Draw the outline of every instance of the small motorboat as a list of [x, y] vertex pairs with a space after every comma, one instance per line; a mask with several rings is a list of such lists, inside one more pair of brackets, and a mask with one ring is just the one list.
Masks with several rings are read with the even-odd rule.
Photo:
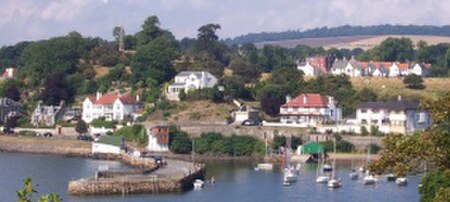
[[407, 178], [405, 177], [400, 177], [395, 180], [395, 181], [397, 185], [402, 186], [407, 185]]
[[264, 170], [272, 170], [273, 168], [273, 164], [269, 163], [260, 163], [255, 167], [255, 171]]
[[396, 181], [396, 179], [395, 175], [391, 173], [392, 174], [388, 174], [387, 176], [387, 180], [388, 182], [392, 182]]
[[342, 185], [341, 180], [339, 179], [333, 179], [329, 180], [327, 184], [328, 188], [332, 188], [332, 189], [341, 187]]
[[194, 190], [195, 189], [202, 189], [204, 185], [204, 181], [200, 179], [196, 179], [193, 183]]
[[329, 164], [324, 164], [322, 168], [323, 170], [323, 172], [331, 172], [333, 169], [331, 165]]
[[319, 183], [326, 183], [330, 180], [329, 176], [323, 175], [322, 176], [318, 176], [316, 179], [316, 182]]
[[352, 169], [352, 170], [349, 174], [349, 178], [353, 180], [359, 179], [358, 178], [358, 172], [357, 174], [356, 170]]

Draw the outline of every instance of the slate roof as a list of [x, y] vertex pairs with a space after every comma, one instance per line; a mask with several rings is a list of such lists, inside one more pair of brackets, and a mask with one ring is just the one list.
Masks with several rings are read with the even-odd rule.
[[193, 74], [198, 78], [200, 79], [202, 76], [202, 72], [206, 73], [205, 74], [205, 75], [209, 73], [208, 72], [202, 71], [183, 71], [179, 73], [175, 76], [188, 76], [192, 74]]
[[358, 107], [358, 109], [378, 109], [397, 110], [415, 109], [419, 108], [419, 104], [421, 104], [417, 101], [395, 101], [391, 102], [369, 102], [361, 103]]

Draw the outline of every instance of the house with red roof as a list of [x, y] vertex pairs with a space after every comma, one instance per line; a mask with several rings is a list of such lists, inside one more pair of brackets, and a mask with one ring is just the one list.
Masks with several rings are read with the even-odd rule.
[[298, 96], [293, 99], [289, 96], [285, 97], [287, 102], [280, 107], [280, 115], [281, 117], [280, 122], [286, 124], [290, 124], [299, 125], [307, 127], [315, 127], [321, 125], [325, 123], [337, 122], [342, 119], [342, 109], [338, 107], [336, 102], [333, 97], [329, 96], [325, 96], [318, 94], [309, 93], [307, 94], [302, 94]]
[[83, 102], [82, 118], [85, 122], [90, 123], [94, 119], [103, 117], [107, 120], [110, 121], [114, 120], [121, 121], [128, 117], [131, 117], [133, 113], [137, 112], [142, 108], [142, 104], [139, 99], [139, 96], [134, 97], [130, 95], [108, 94], [103, 95], [97, 91], [97, 94], [92, 96], [87, 97]]

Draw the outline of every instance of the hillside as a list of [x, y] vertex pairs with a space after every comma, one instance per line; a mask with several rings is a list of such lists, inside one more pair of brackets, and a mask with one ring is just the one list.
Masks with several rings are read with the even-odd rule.
[[450, 83], [450, 78], [424, 78], [424, 84], [426, 88], [422, 90], [407, 89], [403, 83], [403, 78], [380, 78], [374, 77], [364, 78], [354, 77], [350, 79], [355, 89], [360, 90], [365, 87], [373, 89], [377, 93], [380, 98], [395, 97], [400, 95], [404, 98], [413, 97], [428, 98], [432, 98], [437, 96], [445, 92], [449, 91]]
[[286, 48], [293, 48], [299, 45], [306, 45], [312, 47], [324, 47], [325, 49], [334, 48], [342, 49], [343, 48], [353, 50], [351, 49], [360, 48], [366, 50], [370, 49], [379, 44], [383, 41], [389, 37], [396, 38], [402, 38], [400, 37], [410, 38], [413, 42], [413, 44], [417, 44], [420, 40], [427, 42], [428, 45], [435, 45], [441, 43], [450, 43], [450, 37], [441, 36], [419, 35], [382, 35], [378, 36], [363, 36], [341, 37], [315, 38], [295, 39], [291, 40], [269, 41], [259, 42], [255, 43], [256, 48], [261, 48], [265, 45], [269, 45], [278, 46]]
[[311, 29], [303, 31], [298, 30], [294, 31], [274, 32], [250, 33], [246, 35], [239, 36], [232, 39], [227, 39], [224, 41], [228, 44], [235, 44], [252, 43], [268, 41], [276, 41], [297, 39], [316, 38], [342, 37], [361, 36], [393, 35], [420, 35], [443, 36], [450, 36], [450, 26], [433, 26], [425, 25], [421, 26], [415, 25], [385, 25], [363, 26], [358, 26], [345, 25], [341, 26], [329, 28], [325, 27]]

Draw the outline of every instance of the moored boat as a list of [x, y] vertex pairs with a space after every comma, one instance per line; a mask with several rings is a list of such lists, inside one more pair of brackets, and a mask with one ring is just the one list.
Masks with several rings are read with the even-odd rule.
[[395, 175], [391, 173], [392, 174], [388, 174], [387, 177], [387, 181], [390, 182], [396, 181], [396, 179]]
[[358, 178], [359, 176], [357, 172], [355, 171], [357, 170], [352, 169], [352, 170], [349, 174], [349, 178], [353, 180], [359, 179]]
[[194, 189], [199, 189], [203, 188], [204, 184], [204, 181], [200, 179], [196, 179], [193, 183], [193, 184]]
[[400, 177], [395, 180], [395, 181], [397, 185], [402, 186], [406, 185], [407, 183], [407, 178], [405, 177]]

